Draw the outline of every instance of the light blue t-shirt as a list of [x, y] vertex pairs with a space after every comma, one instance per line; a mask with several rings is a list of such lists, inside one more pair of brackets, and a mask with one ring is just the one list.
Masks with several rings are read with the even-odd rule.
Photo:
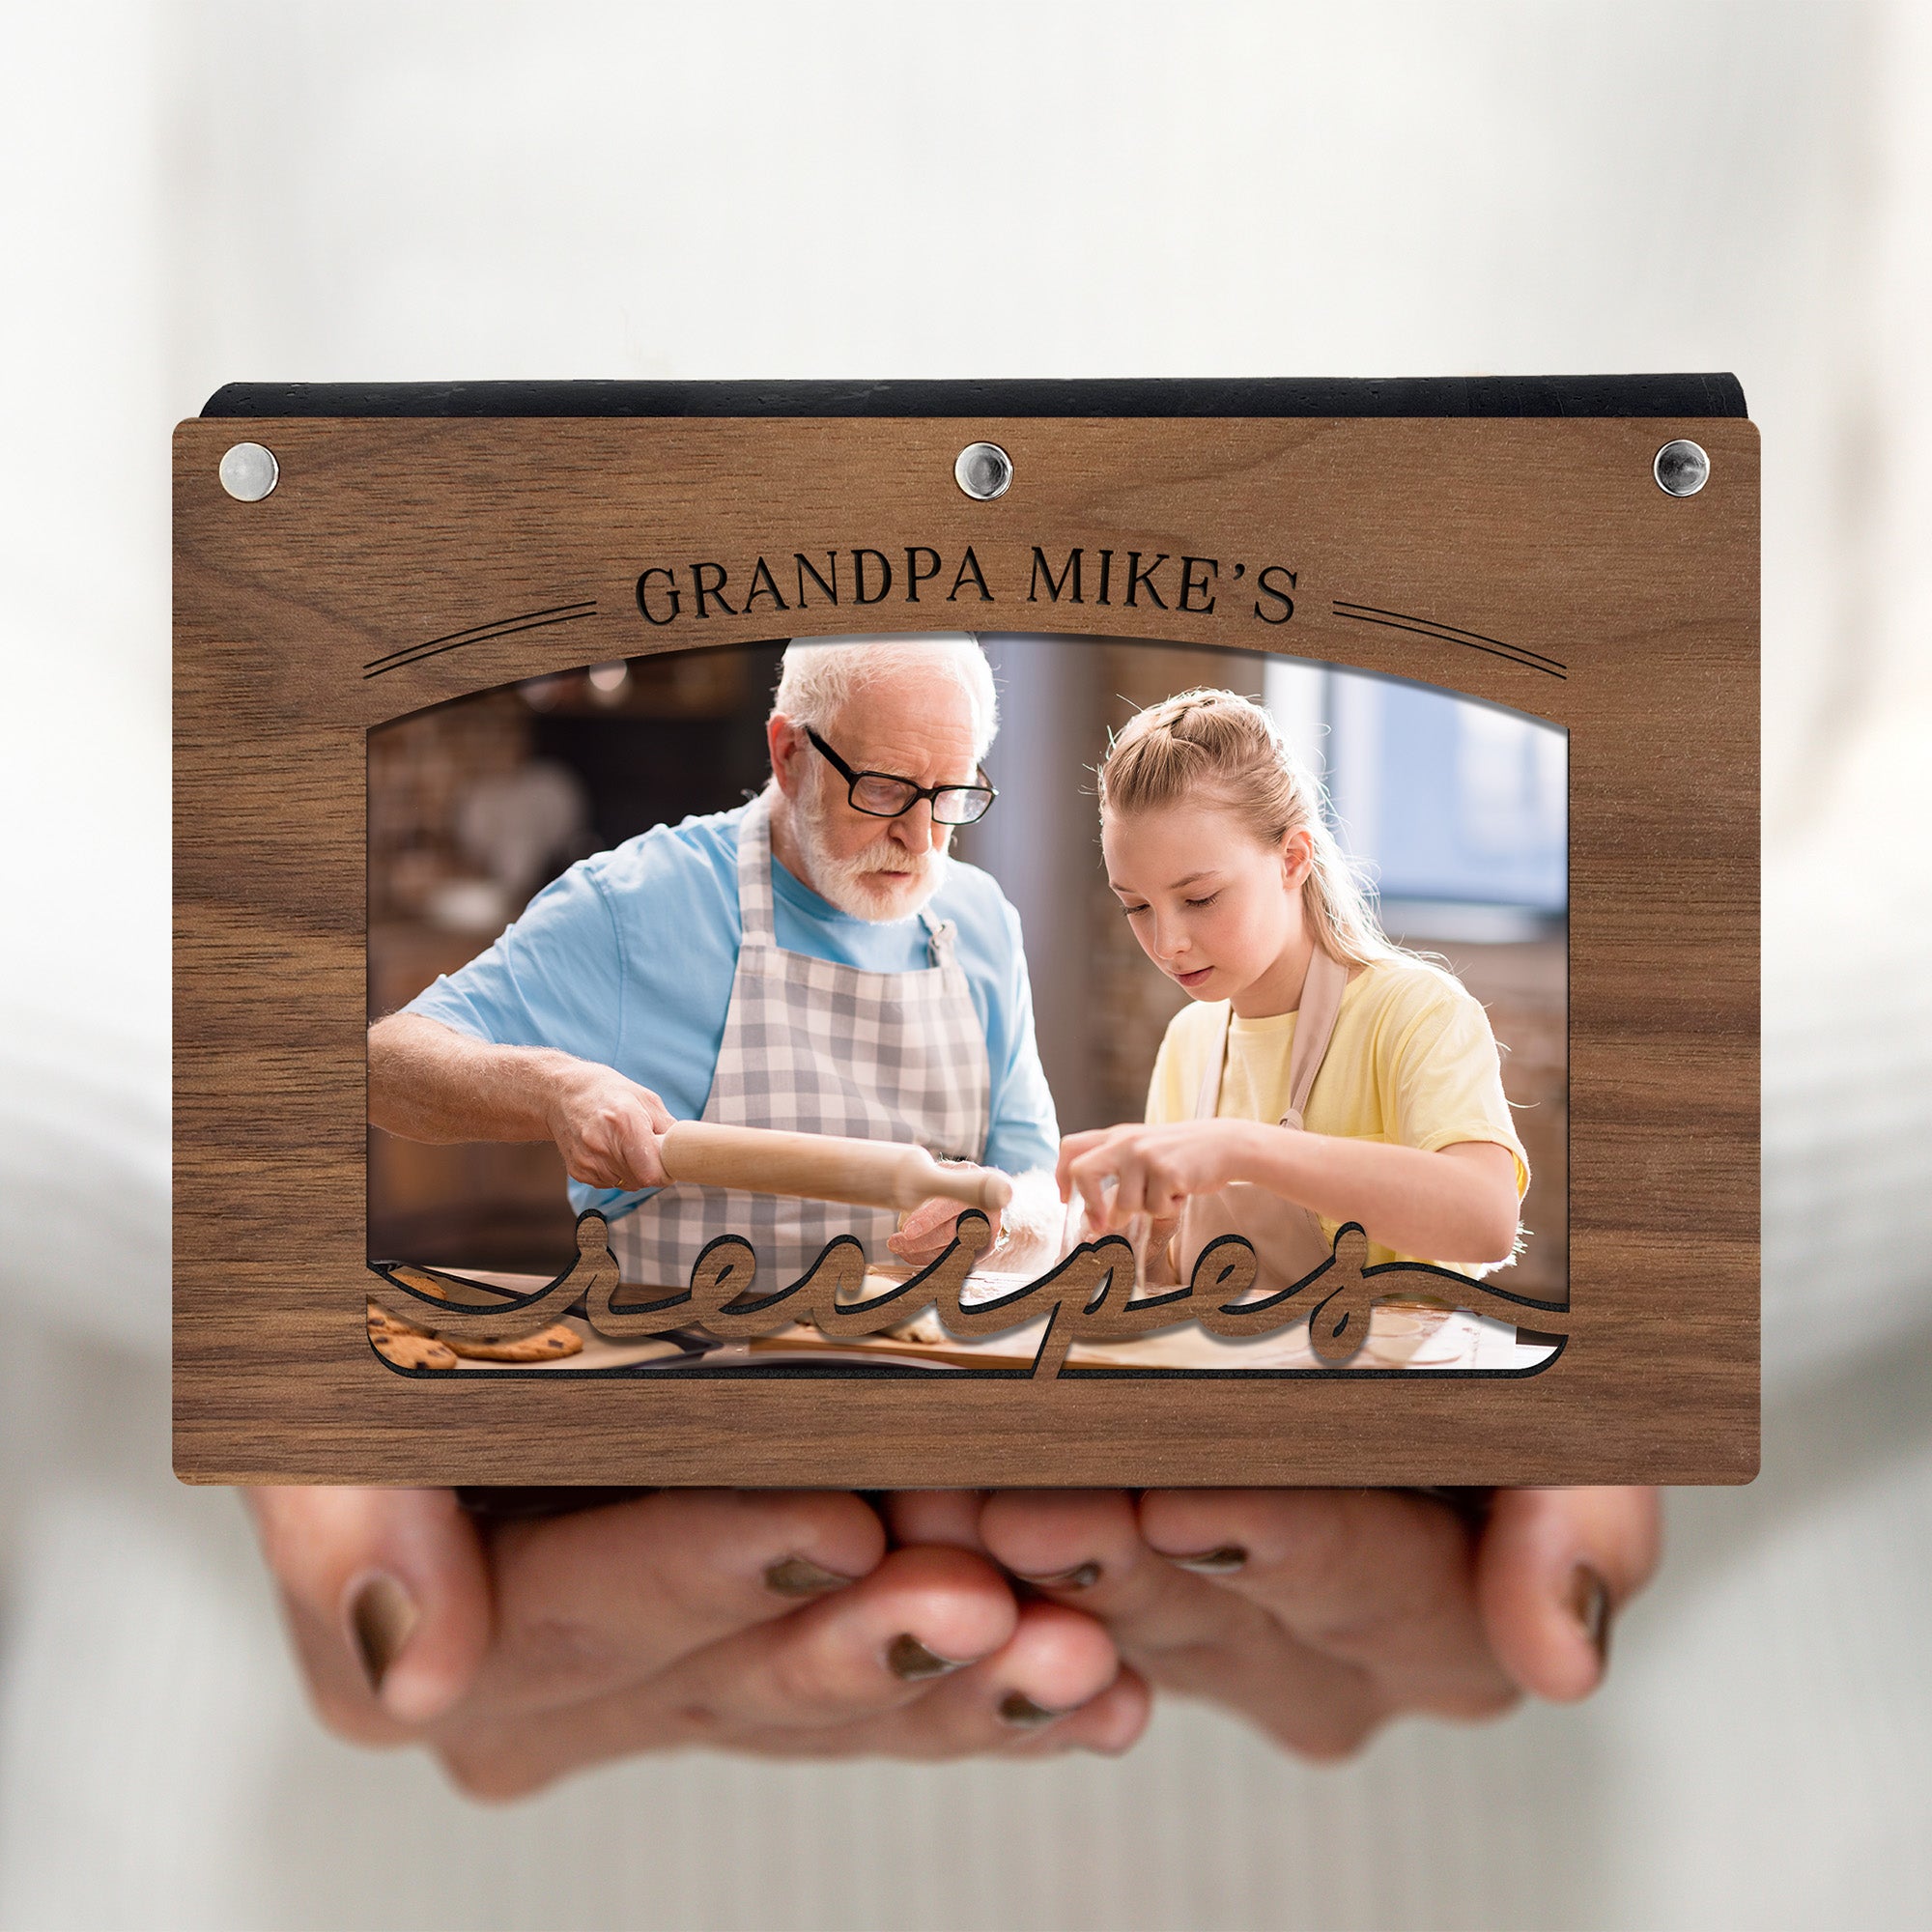
[[[612, 1067], [659, 1095], [674, 1119], [697, 1119], [706, 1105], [721, 1046], [741, 938], [736, 868], [740, 809], [657, 828], [576, 865], [539, 894], [491, 948], [453, 975], [440, 978], [404, 1009], [496, 1044], [548, 1047]], [[992, 1084], [986, 1163], [1012, 1174], [1055, 1165], [1058, 1123], [1036, 1044], [1030, 987], [1017, 915], [988, 873], [950, 859], [929, 912], [955, 924], [955, 951], [985, 1036]], [[878, 924], [845, 915], [804, 886], [773, 857], [774, 932], [779, 948], [875, 972], [918, 970], [931, 963], [925, 927], [918, 918]], [[648, 1197], [571, 1181], [572, 1205], [618, 1217]]]

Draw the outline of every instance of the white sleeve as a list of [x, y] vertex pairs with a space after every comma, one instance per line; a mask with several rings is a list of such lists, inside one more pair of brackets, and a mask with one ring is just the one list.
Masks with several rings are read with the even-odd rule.
[[1768, 841], [1763, 900], [1763, 1348], [1766, 1383], [1849, 1365], [1895, 1347], [1932, 1315], [1926, 1269], [1932, 1251], [1932, 1188], [1923, 1183], [1932, 1124], [1932, 853], [1918, 830], [1932, 821], [1932, 704], [1869, 727], [1843, 751], [1841, 786], [1815, 807], [1802, 835]]
[[63, 1016], [14, 1000], [0, 1006], [0, 1277], [10, 1317], [24, 1315], [165, 1359], [170, 1342], [171, 1212], [169, 1052], [166, 1037], [116, 1037], [110, 1025]]

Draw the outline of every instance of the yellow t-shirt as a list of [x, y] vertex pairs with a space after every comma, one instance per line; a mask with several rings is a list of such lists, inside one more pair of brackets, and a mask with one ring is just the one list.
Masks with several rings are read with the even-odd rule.
[[[1328, 1048], [1310, 1094], [1304, 1125], [1309, 1131], [1434, 1151], [1461, 1142], [1483, 1141], [1506, 1147], [1515, 1157], [1520, 1201], [1530, 1181], [1525, 1152], [1513, 1128], [1501, 1082], [1499, 1052], [1483, 1008], [1449, 973], [1420, 961], [1394, 957], [1357, 971], [1346, 986]], [[1278, 1122], [1290, 1108], [1289, 1068], [1297, 1012], [1252, 1019], [1231, 1018], [1217, 1116]], [[1225, 1005], [1191, 1003], [1170, 1022], [1152, 1071], [1146, 1113], [1150, 1124], [1193, 1119]], [[1432, 1259], [1398, 1253], [1371, 1242], [1370, 1263]], [[1323, 1235], [1332, 1242], [1339, 1224], [1322, 1219]], [[1439, 1263], [1475, 1277], [1488, 1269]]]

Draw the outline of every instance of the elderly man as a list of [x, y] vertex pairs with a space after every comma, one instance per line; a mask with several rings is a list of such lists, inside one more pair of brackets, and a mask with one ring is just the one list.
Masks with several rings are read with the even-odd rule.
[[554, 1138], [563, 1155], [576, 1207], [603, 1211], [626, 1280], [681, 1284], [707, 1239], [727, 1229], [750, 1236], [768, 1284], [795, 1279], [838, 1235], [922, 1264], [947, 1245], [958, 1204], [927, 1202], [897, 1231], [889, 1212], [666, 1183], [659, 1141], [676, 1118], [917, 1143], [941, 1157], [986, 1163], [1022, 1178], [1001, 1235], [1006, 1255], [1045, 1253], [1057, 1227], [1055, 1113], [1037, 1056], [1018, 919], [990, 877], [948, 856], [952, 828], [980, 817], [994, 800], [980, 766], [997, 725], [993, 677], [975, 639], [952, 634], [796, 641], [787, 650], [767, 731], [773, 777], [760, 797], [736, 810], [661, 827], [578, 865], [544, 892], [488, 952], [371, 1030], [369, 1118], [396, 1134], [427, 1141]]

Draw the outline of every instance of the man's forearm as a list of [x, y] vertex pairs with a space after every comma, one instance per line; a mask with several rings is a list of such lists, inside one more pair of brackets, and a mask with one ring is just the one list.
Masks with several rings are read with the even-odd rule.
[[423, 1015], [404, 1012], [388, 1016], [371, 1028], [368, 1044], [368, 1106], [370, 1122], [400, 1137], [422, 1142], [541, 1141], [554, 1138], [553, 1100], [558, 1085], [579, 1063], [554, 1049], [503, 1046], [474, 1039]]

